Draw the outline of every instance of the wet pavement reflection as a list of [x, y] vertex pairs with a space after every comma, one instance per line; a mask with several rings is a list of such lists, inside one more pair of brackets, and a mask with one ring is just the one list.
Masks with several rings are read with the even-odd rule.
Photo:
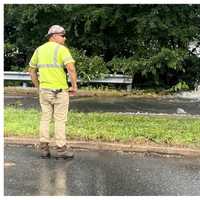
[[[97, 151], [75, 151], [75, 158], [70, 160], [41, 159], [36, 149], [31, 146], [27, 147], [18, 145], [5, 145], [4, 158], [4, 189], [5, 195], [16, 196], [23, 196], [48, 195], [52, 196], [67, 195], [77, 196], [98, 195], [141, 195], [200, 195], [199, 184], [200, 186], [200, 159], [184, 158], [162, 157], [152, 155], [120, 153], [121, 152]], [[10, 165], [6, 163], [15, 163]]]
[[[196, 115], [200, 115], [200, 101], [191, 99], [170, 98], [166, 97], [155, 98], [121, 97], [71, 97], [70, 102], [69, 109], [74, 111], [83, 112], [112, 112], [135, 113], [139, 113], [137, 112], [146, 113], [154, 113], [175, 114], [178, 108], [182, 109], [188, 114]], [[33, 108], [40, 109], [39, 101], [37, 97], [24, 97], [4, 96], [4, 105], [6, 106], [10, 105], [22, 108]]]

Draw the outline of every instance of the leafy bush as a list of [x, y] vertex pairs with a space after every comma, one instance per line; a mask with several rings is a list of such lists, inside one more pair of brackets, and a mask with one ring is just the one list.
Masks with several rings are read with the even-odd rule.
[[89, 57], [85, 55], [85, 51], [78, 50], [74, 48], [72, 48], [71, 51], [72, 55], [76, 61], [76, 67], [78, 75], [81, 79], [86, 80], [91, 80], [97, 78], [102, 78], [103, 76], [104, 75], [108, 73], [105, 63], [102, 57], [99, 56]]
[[189, 87], [187, 83], [183, 81], [178, 82], [176, 85], [175, 85], [170, 88], [171, 93], [172, 92], [176, 92], [184, 90], [189, 90]]
[[131, 75], [132, 75], [138, 72], [139, 71], [141, 71], [144, 67], [144, 65], [140, 62], [136, 60], [136, 59], [132, 57], [126, 58], [120, 58], [114, 57], [111, 61], [107, 62], [107, 64], [108, 68], [112, 69], [113, 72], [116, 73]]
[[112, 69], [114, 73], [119, 73], [126, 74], [134, 76], [136, 73], [140, 73], [140, 74], [148, 79], [150, 79], [153, 77], [155, 83], [157, 84], [161, 83], [160, 76], [166, 73], [171, 69], [173, 69], [175, 73], [180, 71], [184, 72], [185, 70], [182, 64], [186, 52], [185, 51], [177, 50], [173, 50], [166, 48], [162, 48], [158, 53], [148, 58], [141, 58], [137, 59], [133, 57], [125, 58], [119, 58], [115, 57], [110, 61], [107, 64], [108, 68]]

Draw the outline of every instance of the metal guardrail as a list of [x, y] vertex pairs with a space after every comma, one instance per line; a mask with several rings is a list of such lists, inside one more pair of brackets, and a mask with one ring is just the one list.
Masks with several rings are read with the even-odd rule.
[[28, 81], [31, 80], [29, 73], [23, 72], [4, 71], [4, 80], [20, 80], [24, 81], [22, 80], [26, 81], [24, 80]]
[[[96, 79], [88, 81], [86, 82], [95, 83], [104, 83], [121, 84], [126, 84], [127, 86], [127, 90], [130, 90], [131, 88], [132, 81], [132, 77], [127, 75], [119, 75], [107, 74], [104, 79]], [[20, 72], [8, 71], [4, 71], [4, 80], [14, 80], [29, 81], [31, 80], [30, 76], [28, 72]], [[81, 79], [78, 79], [78, 82], [81, 82]], [[70, 82], [70, 77], [68, 81]]]
[[[104, 79], [97, 79], [88, 81], [88, 82], [95, 83], [110, 83], [127, 84], [131, 84], [132, 82], [132, 77], [125, 75], [117, 75], [107, 74]], [[28, 80], [26, 81], [31, 80], [29, 73], [25, 72], [17, 72], [9, 71], [5, 71], [4, 74], [4, 80]], [[81, 80], [79, 79], [78, 81], [80, 82]]]

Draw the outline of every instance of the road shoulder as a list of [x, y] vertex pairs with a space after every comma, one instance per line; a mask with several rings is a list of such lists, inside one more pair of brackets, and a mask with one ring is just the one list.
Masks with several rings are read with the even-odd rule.
[[[97, 141], [99, 142], [91, 141], [82, 141], [68, 140], [66, 144], [70, 146], [74, 149], [83, 150], [99, 150], [116, 151], [134, 153], [142, 153], [153, 154], [157, 154], [165, 156], [177, 156], [196, 157], [200, 157], [200, 150], [196, 149], [188, 148], [168, 147], [159, 146], [147, 145], [130, 144], [114, 143], [105, 142]], [[36, 146], [39, 144], [39, 140], [36, 138], [31, 138], [11, 137], [4, 137], [4, 144], [9, 144], [28, 145], [32, 145]], [[50, 143], [51, 146], [55, 146], [55, 144], [53, 140]]]

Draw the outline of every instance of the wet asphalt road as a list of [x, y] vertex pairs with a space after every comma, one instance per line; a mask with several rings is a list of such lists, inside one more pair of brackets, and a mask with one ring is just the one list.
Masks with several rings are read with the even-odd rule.
[[[142, 113], [155, 113], [174, 114], [177, 112], [177, 108], [182, 108], [188, 114], [196, 115], [200, 115], [200, 101], [198, 100], [171, 98], [145, 98], [123, 97], [71, 97], [70, 102], [69, 109], [74, 111], [83, 112], [112, 112], [135, 113], [139, 112]], [[33, 108], [40, 109], [39, 101], [37, 97], [24, 97], [4, 96], [4, 105], [6, 106], [10, 105], [22, 108]]]
[[75, 158], [71, 160], [40, 159], [38, 153], [33, 147], [5, 145], [4, 158], [4, 195], [16, 196], [55, 195], [77, 195], [75, 196], [100, 195], [116, 196], [125, 195], [145, 196], [152, 195], [157, 196], [168, 195], [188, 195], [193, 196], [200, 195], [200, 159], [184, 158], [160, 157], [155, 155], [133, 154], [128, 154], [104, 151], [75, 151]]

